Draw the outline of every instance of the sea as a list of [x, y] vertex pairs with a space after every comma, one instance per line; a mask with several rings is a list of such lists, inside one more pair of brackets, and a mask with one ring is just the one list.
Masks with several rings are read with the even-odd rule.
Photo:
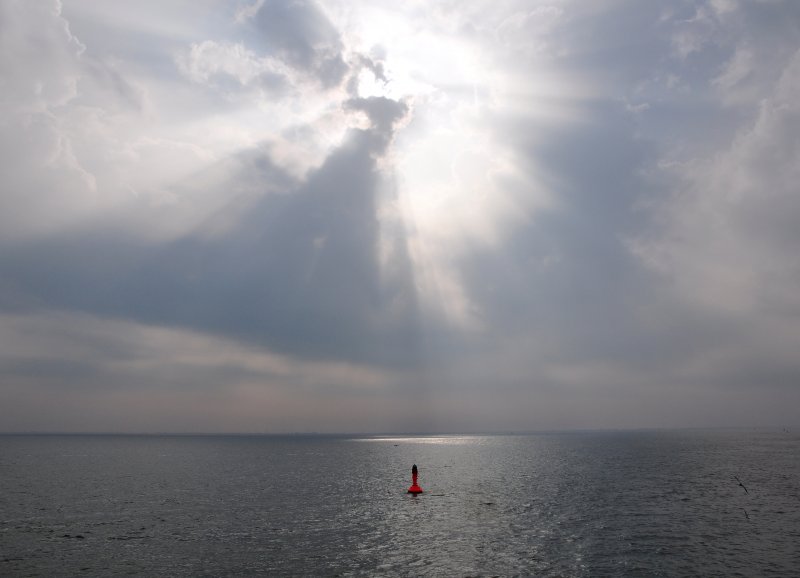
[[[693, 576], [800, 577], [800, 435], [792, 430], [758, 430], [619, 431], [543, 433], [524, 435], [389, 435], [382, 436], [268, 435], [0, 435], [0, 576], [556, 576], [602, 577]], [[417, 464], [422, 495], [408, 495], [413, 464]]]

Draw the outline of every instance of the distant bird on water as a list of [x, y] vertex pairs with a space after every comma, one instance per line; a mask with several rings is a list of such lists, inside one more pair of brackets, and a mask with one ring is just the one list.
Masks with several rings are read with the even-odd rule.
[[748, 490], [747, 489], [737, 476], [734, 476], [734, 477], [738, 483], [738, 485], [742, 487], [747, 494], [749, 494]]

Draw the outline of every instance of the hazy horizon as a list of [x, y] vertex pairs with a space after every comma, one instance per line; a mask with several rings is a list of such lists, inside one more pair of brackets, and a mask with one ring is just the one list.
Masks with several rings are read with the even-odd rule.
[[800, 394], [800, 3], [785, 0], [684, 0], [676, 2], [545, 0], [394, 2], [327, 0], [154, 1], [4, 0], [0, 10], [0, 432], [433, 432], [796, 427]]

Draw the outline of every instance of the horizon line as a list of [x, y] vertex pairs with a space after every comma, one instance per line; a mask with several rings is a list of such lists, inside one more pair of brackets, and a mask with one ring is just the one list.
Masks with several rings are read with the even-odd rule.
[[747, 426], [653, 426], [625, 427], [555, 428], [524, 430], [444, 431], [379, 431], [345, 432], [297, 431], [275, 432], [235, 431], [69, 431], [46, 430], [0, 431], [0, 436], [146, 436], [205, 437], [213, 436], [226, 437], [374, 437], [385, 436], [389, 437], [464, 436], [505, 436], [562, 433], [585, 433], [636, 432], [718, 430], [772, 430], [789, 431], [793, 426], [763, 425], [751, 425]]

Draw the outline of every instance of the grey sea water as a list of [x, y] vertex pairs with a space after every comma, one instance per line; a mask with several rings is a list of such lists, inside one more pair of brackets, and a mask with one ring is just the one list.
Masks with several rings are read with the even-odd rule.
[[[106, 576], [110, 575], [185, 576], [265, 575], [272, 576], [800, 576], [800, 436], [786, 431], [569, 432], [520, 436], [343, 437], [293, 436], [0, 436], [0, 576]], [[417, 463], [424, 494], [414, 498], [406, 493], [412, 464]]]

